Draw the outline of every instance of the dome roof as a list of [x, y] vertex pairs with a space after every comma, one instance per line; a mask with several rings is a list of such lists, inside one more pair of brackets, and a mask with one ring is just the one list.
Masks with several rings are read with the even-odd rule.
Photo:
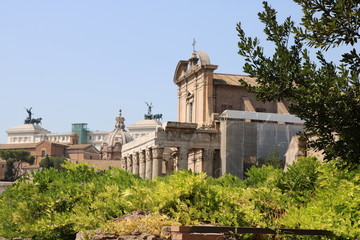
[[128, 133], [125, 129], [125, 125], [124, 123], [125, 119], [121, 114], [121, 109], [118, 117], [116, 117], [116, 122], [115, 129], [111, 132], [105, 136], [104, 141], [108, 146], [113, 146], [117, 143], [119, 143], [122, 145], [127, 143], [133, 140], [133, 138], [130, 133]]
[[127, 143], [133, 140], [133, 138], [129, 132], [123, 131], [120, 129], [115, 129], [107, 135], [106, 135], [104, 139], [104, 143], [106, 143], [110, 146], [113, 146], [118, 142], [122, 145]]

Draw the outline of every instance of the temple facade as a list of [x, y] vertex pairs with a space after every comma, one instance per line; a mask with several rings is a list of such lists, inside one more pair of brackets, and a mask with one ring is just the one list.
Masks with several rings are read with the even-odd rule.
[[220, 136], [218, 131], [214, 129], [200, 129], [196, 123], [176, 122], [166, 122], [154, 132], [123, 145], [122, 157], [122, 168], [127, 170], [135, 174], [139, 174], [143, 178], [152, 178], [165, 175], [177, 170], [182, 169], [192, 170], [194, 172], [205, 172], [210, 176], [220, 176], [219, 168], [220, 166]]
[[122, 152], [122, 168], [139, 175], [144, 178], [152, 178], [164, 175], [180, 169], [192, 170], [194, 172], [206, 172], [208, 176], [217, 177], [229, 173], [242, 178], [247, 167], [257, 164], [269, 154], [276, 150], [281, 158], [285, 160], [285, 153], [292, 136], [303, 129], [303, 121], [288, 112], [288, 102], [261, 102], [256, 100], [256, 95], [247, 91], [239, 80], [243, 80], [251, 85], [256, 86], [255, 79], [241, 75], [214, 73], [218, 66], [211, 64], [209, 56], [205, 52], [194, 51], [188, 60], [179, 61], [175, 71], [173, 81], [178, 87], [178, 115], [177, 122], [166, 122], [154, 132], [123, 145]]

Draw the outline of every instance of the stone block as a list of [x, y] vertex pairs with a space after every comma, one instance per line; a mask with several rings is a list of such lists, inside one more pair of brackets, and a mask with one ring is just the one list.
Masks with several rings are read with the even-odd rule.
[[224, 236], [223, 234], [207, 233], [172, 233], [171, 238], [173, 240], [224, 240]]
[[167, 229], [171, 232], [178, 232], [185, 233], [189, 233], [191, 228], [190, 226], [172, 226]]

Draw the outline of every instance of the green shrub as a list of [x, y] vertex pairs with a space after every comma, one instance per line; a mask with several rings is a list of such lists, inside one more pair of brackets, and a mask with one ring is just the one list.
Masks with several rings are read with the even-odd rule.
[[109, 233], [113, 233], [119, 236], [123, 236], [130, 235], [134, 232], [138, 234], [147, 233], [151, 233], [157, 236], [161, 236], [161, 231], [163, 227], [168, 226], [179, 226], [180, 223], [163, 215], [157, 215], [144, 214], [142, 215], [130, 215], [123, 218], [113, 220], [106, 223], [101, 227], [101, 232]]
[[[247, 172], [248, 178], [244, 181], [228, 174], [217, 179], [208, 177], [204, 174], [181, 170], [170, 175], [152, 180], [144, 180], [123, 170], [113, 168], [103, 171], [92, 168], [84, 164], [73, 164], [67, 163], [63, 166], [65, 170], [61, 171], [51, 168], [35, 172], [28, 178], [23, 178], [7, 189], [0, 196], [0, 236], [9, 238], [22, 237], [37, 239], [73, 239], [77, 231], [94, 230], [114, 219], [121, 217], [131, 212], [139, 210], [161, 218], [148, 219], [154, 223], [164, 218], [185, 225], [203, 222], [222, 225], [243, 226], [321, 229], [333, 231], [337, 238], [350, 239], [360, 238], [359, 228], [360, 208], [360, 169], [350, 171], [346, 169], [339, 170], [334, 162], [322, 164], [312, 158], [303, 158], [283, 172], [270, 166], [254, 167]], [[145, 229], [154, 229], [151, 225]], [[136, 224], [128, 222], [128, 226]]]
[[277, 183], [277, 187], [281, 189], [285, 193], [289, 194], [296, 202], [300, 203], [304, 203], [311, 199], [313, 193], [316, 187], [316, 183], [319, 175], [319, 170], [320, 162], [316, 158], [312, 157], [301, 157], [298, 161], [287, 167], [287, 171], [282, 174], [278, 179]]
[[333, 231], [335, 235], [338, 239], [360, 239], [360, 173], [359, 169], [352, 171], [343, 170], [339, 171], [334, 161], [322, 164], [318, 169], [318, 178], [316, 182], [316, 188], [314, 191], [314, 196], [301, 208], [294, 206], [289, 209], [287, 216], [281, 219], [281, 223], [289, 227], [312, 229], [323, 229]]
[[[134, 182], [139, 181], [139, 178], [125, 171], [117, 169], [110, 169], [106, 171], [99, 171], [84, 164], [72, 164], [68, 163], [64, 165], [65, 171], [59, 171], [53, 168], [40, 171], [34, 172], [31, 179], [23, 179], [4, 191], [0, 198], [0, 235], [6, 237], [31, 237], [37, 239], [74, 239], [75, 233], [80, 230], [85, 229], [92, 229], [97, 227], [106, 220], [114, 216], [113, 212], [115, 208], [118, 209], [116, 215], [121, 214], [121, 202], [118, 206], [110, 205], [98, 205], [99, 198], [108, 191], [109, 186], [115, 186], [119, 190], [129, 188]], [[107, 199], [100, 199], [106, 202], [112, 200], [110, 195]]]
[[[146, 181], [142, 183], [138, 183], [132, 188], [125, 191], [123, 197], [132, 210], [140, 209], [146, 211], [163, 214], [175, 219], [185, 225], [192, 224], [196, 224], [200, 222], [205, 222], [218, 223], [224, 225], [233, 225], [237, 226], [244, 225], [243, 214], [238, 200], [241, 196], [242, 188], [229, 188], [214, 184], [209, 184], [204, 173], [198, 174], [182, 170], [162, 178], [158, 178], [154, 181]], [[209, 181], [214, 183], [213, 179]]]
[[246, 173], [247, 177], [244, 182], [246, 187], [255, 187], [253, 188], [265, 186], [270, 187], [268, 186], [273, 186], [279, 178], [283, 173], [282, 169], [277, 169], [270, 165], [264, 165], [259, 168], [260, 167], [252, 166]]

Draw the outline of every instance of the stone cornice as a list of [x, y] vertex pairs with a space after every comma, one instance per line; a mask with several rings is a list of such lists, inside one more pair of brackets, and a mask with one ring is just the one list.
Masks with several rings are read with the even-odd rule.
[[196, 78], [199, 75], [206, 71], [211, 70], [213, 71], [219, 67], [216, 65], [209, 64], [207, 65], [198, 65], [196, 66], [192, 69], [185, 71], [178, 79], [174, 80], [175, 84], [179, 84], [179, 83], [190, 79], [194, 77]]

